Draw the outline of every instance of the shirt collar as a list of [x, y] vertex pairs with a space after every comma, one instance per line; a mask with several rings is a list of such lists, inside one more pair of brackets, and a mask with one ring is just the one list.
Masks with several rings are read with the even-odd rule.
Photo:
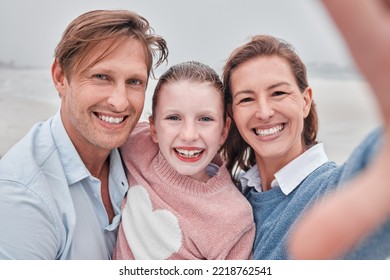
[[[301, 155], [289, 163], [277, 172], [275, 174], [275, 179], [271, 182], [271, 187], [280, 187], [281, 191], [286, 195], [290, 193], [311, 173], [320, 166], [328, 161], [322, 142], [310, 148]], [[261, 192], [261, 181], [257, 165], [255, 165], [240, 178], [241, 185], [244, 193], [246, 188], [253, 187], [259, 192]]]
[[291, 192], [311, 173], [316, 169], [328, 161], [324, 148], [322, 143], [315, 145], [306, 151], [301, 155], [294, 160], [289, 163], [281, 169], [275, 174], [275, 180], [276, 178], [275, 186], [279, 185], [283, 193], [287, 195]]
[[[69, 185], [71, 185], [84, 179], [92, 176], [79, 155], [64, 127], [61, 117], [60, 112], [57, 112], [53, 119], [52, 126], [51, 124], [52, 133], [64, 171]], [[110, 172], [109, 176], [115, 181], [121, 182], [121, 190], [119, 195], [122, 195], [123, 190], [127, 190], [128, 186], [121, 158], [118, 149], [113, 149], [110, 154]]]
[[247, 189], [251, 187], [255, 188], [258, 192], [261, 192], [262, 191], [261, 186], [261, 181], [259, 173], [257, 166], [257, 164], [256, 164], [245, 173], [240, 177], [240, 181], [242, 189], [242, 192], [245, 193]]
[[69, 137], [64, 127], [61, 117], [60, 110], [54, 117], [51, 127], [52, 133], [59, 156], [61, 162], [69, 185], [71, 185], [87, 177], [92, 176], [81, 159], [77, 151]]

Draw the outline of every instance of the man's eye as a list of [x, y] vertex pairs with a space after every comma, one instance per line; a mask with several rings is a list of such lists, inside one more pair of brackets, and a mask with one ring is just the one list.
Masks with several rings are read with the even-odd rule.
[[132, 79], [134, 80], [130, 80], [129, 79], [128, 84], [133, 85], [140, 85], [141, 83], [141, 81], [140, 80]]
[[107, 80], [108, 78], [106, 75], [102, 74], [95, 74], [94, 77], [101, 80]]

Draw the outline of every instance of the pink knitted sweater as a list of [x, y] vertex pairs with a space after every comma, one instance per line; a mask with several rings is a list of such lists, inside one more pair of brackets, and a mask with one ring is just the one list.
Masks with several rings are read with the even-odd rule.
[[171, 259], [250, 259], [255, 231], [252, 209], [246, 199], [238, 190], [232, 182], [226, 168], [217, 156], [213, 162], [219, 167], [217, 174], [204, 183], [179, 174], [170, 166], [159, 151], [158, 145], [153, 142], [150, 136], [148, 123], [138, 124], [125, 145], [120, 149], [127, 169], [130, 188], [122, 206], [122, 222], [119, 229], [117, 243], [114, 255], [115, 259], [150, 259], [154, 260]]

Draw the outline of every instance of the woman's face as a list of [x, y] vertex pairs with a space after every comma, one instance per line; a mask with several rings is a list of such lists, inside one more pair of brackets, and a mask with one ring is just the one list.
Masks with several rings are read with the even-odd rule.
[[257, 162], [263, 164], [273, 163], [283, 166], [301, 154], [305, 149], [303, 145], [302, 135], [304, 119], [309, 113], [312, 97], [311, 89], [307, 88], [302, 94], [299, 89], [294, 77], [286, 60], [276, 56], [255, 57], [239, 65], [231, 74], [231, 90], [233, 101], [232, 106], [233, 116], [240, 134], [249, 145], [254, 149]]

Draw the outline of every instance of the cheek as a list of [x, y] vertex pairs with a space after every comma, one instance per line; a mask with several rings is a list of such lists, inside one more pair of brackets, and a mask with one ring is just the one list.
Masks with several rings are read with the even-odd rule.
[[233, 119], [238, 129], [240, 130], [240, 128], [244, 127], [244, 126], [247, 121], [249, 117], [249, 112], [244, 110], [233, 110]]
[[68, 89], [66, 97], [68, 98], [68, 100], [74, 103], [77, 102], [79, 106], [96, 103], [100, 98], [101, 94], [93, 88], [89, 86], [82, 85], [76, 84]]
[[165, 126], [163, 126], [160, 124], [156, 124], [155, 129], [155, 137], [158, 142], [159, 145], [164, 146], [169, 146], [171, 145], [175, 135], [174, 131], [172, 131], [169, 127]]
[[135, 95], [131, 96], [128, 98], [129, 102], [132, 106], [134, 108], [138, 111], [142, 111], [144, 106], [145, 96], [146, 95], [138, 94], [140, 95]]

